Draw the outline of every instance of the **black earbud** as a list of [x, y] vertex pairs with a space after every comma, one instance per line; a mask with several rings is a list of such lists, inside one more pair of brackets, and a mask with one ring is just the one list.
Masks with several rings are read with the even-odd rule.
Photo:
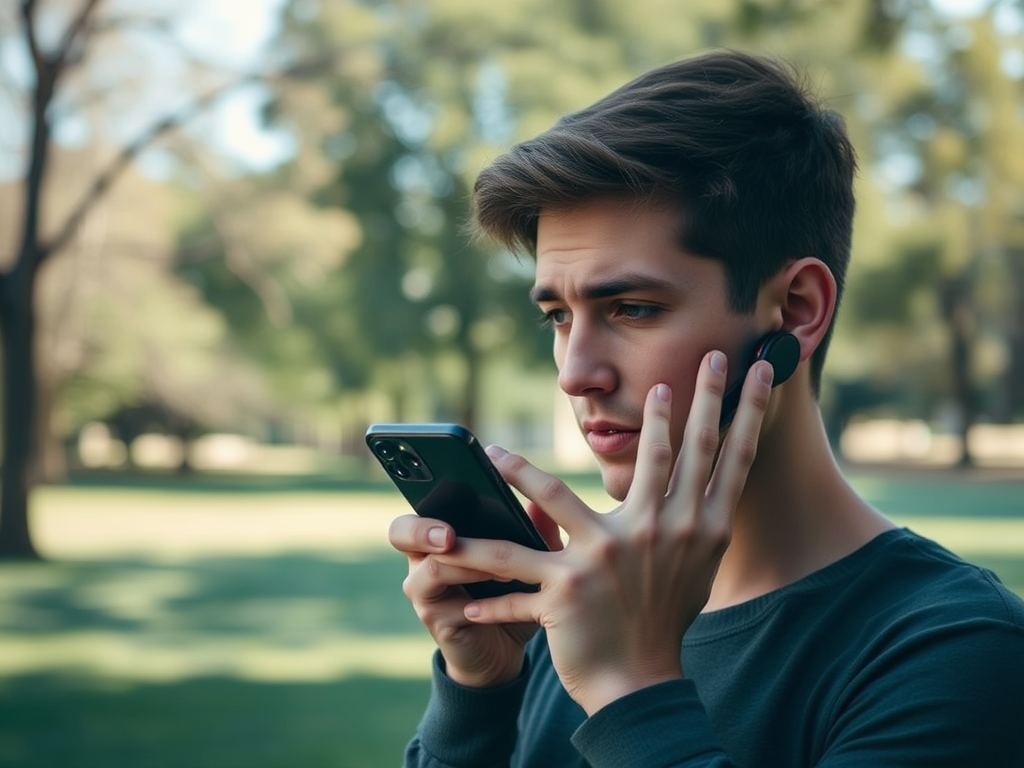
[[720, 431], [724, 430], [731, 422], [738, 407], [743, 384], [747, 370], [759, 360], [766, 360], [772, 364], [774, 373], [772, 387], [777, 386], [790, 378], [796, 369], [800, 359], [800, 345], [796, 337], [786, 331], [776, 331], [768, 334], [759, 341], [746, 369], [727, 390], [723, 397], [720, 421]]

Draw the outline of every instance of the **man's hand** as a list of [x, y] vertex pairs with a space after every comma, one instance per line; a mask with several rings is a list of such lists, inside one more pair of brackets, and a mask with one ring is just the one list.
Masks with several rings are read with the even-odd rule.
[[[451, 527], [443, 521], [405, 515], [394, 520], [389, 530], [389, 542], [397, 549], [405, 554], [409, 563], [409, 573], [403, 584], [404, 592], [413, 605], [419, 618], [431, 634], [445, 659], [447, 675], [460, 684], [476, 687], [491, 687], [510, 681], [519, 675], [523, 661], [523, 647], [538, 628], [534, 622], [487, 625], [471, 622], [465, 615], [465, 606], [471, 599], [460, 585], [493, 579], [493, 574], [440, 561], [436, 555], [458, 551], [460, 545]], [[551, 549], [561, 549], [557, 526], [534, 505], [530, 504], [527, 509]]]
[[[683, 634], [706, 603], [717, 568], [730, 540], [732, 518], [754, 458], [761, 423], [770, 396], [771, 365], [758, 362], [747, 375], [739, 409], [725, 441], [719, 446], [718, 418], [726, 380], [724, 355], [715, 351], [704, 358], [678, 458], [674, 463], [670, 434], [671, 394], [666, 385], [657, 385], [648, 393], [633, 480], [625, 501], [614, 513], [602, 515], [590, 509], [561, 481], [533, 467], [521, 457], [494, 450], [490, 453], [502, 475], [567, 532], [569, 540], [563, 551], [541, 552], [503, 542], [474, 539], [460, 540], [459, 548], [430, 558], [440, 570], [457, 569], [460, 575], [446, 575], [442, 583], [450, 584], [476, 571], [542, 585], [540, 592], [515, 594], [484, 600], [447, 601], [444, 626], [454, 635], [470, 632], [453, 613], [460, 610], [475, 624], [521, 637], [523, 623], [536, 623], [546, 628], [553, 662], [566, 691], [589, 713], [622, 696], [646, 686], [682, 676], [680, 650]], [[419, 595], [436, 591], [442, 582], [436, 581]]]

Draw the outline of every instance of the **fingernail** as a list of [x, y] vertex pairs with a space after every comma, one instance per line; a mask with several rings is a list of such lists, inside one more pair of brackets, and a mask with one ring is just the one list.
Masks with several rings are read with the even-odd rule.
[[766, 363], [758, 366], [756, 373], [757, 380], [761, 383], [770, 386], [773, 380], [774, 371], [771, 363]]
[[671, 390], [666, 384], [658, 384], [655, 388], [655, 394], [658, 400], [667, 403], [671, 402]]
[[468, 603], [464, 608], [464, 614], [466, 617], [471, 619], [479, 617], [481, 614], [481, 610], [478, 604], [472, 603]]
[[712, 353], [710, 361], [711, 367], [716, 373], [723, 374], [727, 371], [727, 361], [726, 356], [722, 353], [717, 351]]
[[440, 526], [430, 528], [427, 535], [428, 541], [432, 546], [441, 547], [445, 546], [447, 541], [447, 529]]
[[497, 445], [489, 445], [485, 447], [485, 451], [492, 460], [496, 460], [508, 454], [506, 450]]

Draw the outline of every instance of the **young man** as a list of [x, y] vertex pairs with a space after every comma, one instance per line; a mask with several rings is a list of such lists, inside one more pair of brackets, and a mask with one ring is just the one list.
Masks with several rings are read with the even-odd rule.
[[[393, 522], [389, 540], [411, 563], [404, 590], [438, 645], [432, 699], [406, 757], [409, 766], [820, 766], [1024, 766], [1024, 604], [992, 576], [887, 520], [850, 489], [831, 456], [815, 399], [849, 257], [855, 158], [840, 117], [818, 107], [785, 67], [740, 53], [714, 53], [653, 70], [496, 160], [476, 184], [477, 219], [483, 231], [536, 257], [533, 298], [552, 326], [559, 377], [619, 509], [604, 516], [586, 507], [563, 483], [496, 447], [488, 450], [503, 476], [531, 500], [530, 512], [553, 549], [541, 553], [504, 542], [460, 539], [442, 522], [406, 516]], [[746, 365], [757, 341], [775, 330], [795, 336], [801, 362], [790, 379], [773, 390], [771, 364]], [[459, 585], [496, 577], [540, 584], [540, 592], [473, 601]], [[743, 379], [741, 404], [723, 438], [718, 428], [726, 385]]]

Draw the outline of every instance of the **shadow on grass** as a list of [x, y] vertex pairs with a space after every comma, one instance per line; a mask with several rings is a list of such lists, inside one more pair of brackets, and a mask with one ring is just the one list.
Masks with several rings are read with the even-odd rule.
[[6, 583], [0, 587], [0, 632], [11, 634], [55, 633], [72, 630], [106, 630], [121, 633], [170, 633], [208, 636], [258, 633], [264, 639], [293, 642], [340, 630], [348, 634], [383, 635], [423, 634], [423, 630], [400, 590], [407, 566], [400, 554], [376, 550], [345, 561], [308, 554], [284, 554], [262, 557], [200, 558], [172, 564], [140, 559], [102, 562], [54, 562], [28, 565], [0, 564], [0, 574]]
[[[400, 677], [407, 668], [415, 675], [420, 662], [417, 650], [412, 667], [401, 667], [388, 641], [430, 642], [400, 590], [406, 562], [396, 553], [373, 549], [345, 560], [290, 553], [254, 558], [204, 558], [168, 563], [144, 560], [0, 565], [0, 652], [6, 671], [0, 678], [0, 764], [3, 768], [104, 767], [198, 768], [336, 766], [340, 768], [367, 768], [400, 764], [402, 749], [414, 730], [429, 694], [429, 656], [422, 658], [422, 678]], [[255, 680], [233, 661], [253, 649], [271, 656], [262, 669], [281, 682]], [[288, 680], [289, 665], [316, 661], [326, 650], [329, 663], [322, 674], [304, 667], [297, 679]], [[173, 657], [165, 679], [154, 682], [154, 665]], [[371, 666], [350, 665], [349, 653], [365, 654]], [[351, 669], [389, 670], [387, 677]], [[215, 670], [205, 665], [214, 654]], [[19, 667], [18, 653], [28, 660]]]
[[0, 764], [6, 768], [109, 768], [116, 765], [137, 768], [301, 768], [376, 768], [400, 764], [404, 745], [414, 730], [429, 694], [429, 681], [363, 677], [323, 683], [258, 683], [222, 678], [202, 678], [167, 684], [142, 684], [119, 690], [52, 675], [36, 675], [0, 680]]

